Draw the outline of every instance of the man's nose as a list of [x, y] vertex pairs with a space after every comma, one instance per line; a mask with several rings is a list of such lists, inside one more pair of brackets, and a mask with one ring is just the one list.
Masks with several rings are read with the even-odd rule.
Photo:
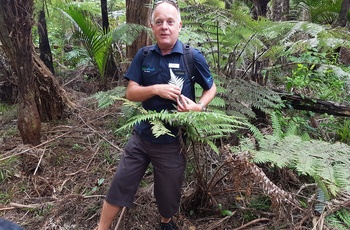
[[164, 29], [168, 29], [169, 25], [168, 26], [168, 22], [164, 21], [161, 26], [163, 30]]

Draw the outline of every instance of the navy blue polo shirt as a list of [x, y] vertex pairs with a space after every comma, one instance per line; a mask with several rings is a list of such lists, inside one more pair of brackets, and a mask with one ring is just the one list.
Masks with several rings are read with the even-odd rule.
[[[145, 56], [144, 53], [144, 48], [139, 49], [134, 58], [125, 76], [126, 79], [134, 81], [142, 86], [148, 86], [156, 84], [167, 84], [170, 79], [170, 67], [175, 75], [184, 79], [183, 87], [181, 94], [194, 100], [193, 96], [194, 94], [191, 79], [186, 71], [183, 58], [183, 44], [178, 40], [174, 46], [170, 54], [162, 55], [162, 54], [157, 44], [152, 46], [149, 50], [149, 54]], [[197, 49], [193, 49], [194, 69], [194, 82], [199, 84], [204, 90], [209, 90], [213, 84], [213, 80], [207, 63], [201, 52]], [[154, 143], [159, 143], [161, 144], [175, 142], [177, 138], [167, 135], [163, 135], [157, 138], [152, 134], [151, 127], [153, 126], [147, 122], [143, 122], [136, 125], [135, 129], [144, 140]], [[177, 103], [171, 100], [162, 98], [158, 96], [155, 96], [141, 103], [144, 109], [159, 112], [163, 110], [174, 110]], [[166, 127], [176, 136], [177, 132], [177, 128], [168, 126]]]

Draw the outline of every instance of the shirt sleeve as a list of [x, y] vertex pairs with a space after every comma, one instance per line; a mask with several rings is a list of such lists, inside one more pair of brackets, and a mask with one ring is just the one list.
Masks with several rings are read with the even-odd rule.
[[144, 48], [140, 48], [134, 57], [124, 77], [125, 79], [134, 81], [139, 84], [141, 85], [142, 83], [142, 66], [144, 58], [143, 49]]
[[193, 54], [195, 65], [195, 74], [194, 72], [195, 78], [195, 82], [199, 84], [204, 90], [208, 90], [212, 87], [213, 83], [213, 78], [210, 71], [208, 64], [205, 58], [201, 52], [197, 49], [194, 49]]

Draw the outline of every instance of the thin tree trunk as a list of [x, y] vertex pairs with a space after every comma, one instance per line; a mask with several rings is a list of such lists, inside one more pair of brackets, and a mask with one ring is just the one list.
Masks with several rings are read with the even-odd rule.
[[341, 10], [339, 15], [338, 24], [339, 26], [344, 27], [347, 25], [348, 19], [348, 15], [350, 7], [350, 0], [343, 0]]
[[[131, 23], [143, 25], [147, 26], [149, 25], [151, 10], [152, 0], [137, 0], [139, 1], [131, 0], [126, 0], [126, 17], [127, 23]], [[147, 32], [142, 32], [138, 37], [133, 43], [133, 44], [127, 47], [127, 52], [126, 54], [127, 58], [133, 58], [136, 53], [138, 49], [145, 45], [147, 45], [151, 43], [151, 39], [150, 38], [146, 33]]]
[[102, 21], [102, 23], [103, 30], [106, 34], [109, 30], [109, 26], [108, 13], [107, 4], [107, 0], [102, 0], [100, 1], [101, 5], [101, 9]]
[[45, 12], [44, 4], [39, 12], [38, 19], [38, 28], [39, 40], [40, 58], [45, 64], [53, 74], [55, 74], [53, 64], [52, 54], [49, 42], [47, 28]]
[[232, 9], [233, 5], [233, 0], [225, 0], [225, 9]]
[[[108, 10], [107, 5], [107, 0], [102, 0], [100, 1], [101, 5], [101, 12], [102, 22], [102, 26], [104, 33], [108, 33], [110, 29], [109, 28]], [[106, 68], [106, 76], [114, 77], [114, 78], [118, 79], [119, 77], [116, 71], [118, 67], [117, 66], [113, 58], [112, 54], [109, 55], [111, 56], [109, 56]], [[106, 78], [103, 78], [103, 85], [105, 89], [106, 87], [107, 82]]]

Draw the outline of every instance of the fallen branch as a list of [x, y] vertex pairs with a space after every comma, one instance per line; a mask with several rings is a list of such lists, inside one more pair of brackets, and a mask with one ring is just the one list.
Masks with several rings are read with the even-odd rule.
[[234, 229], [235, 230], [241, 230], [251, 225], [255, 224], [259, 222], [266, 221], [271, 221], [267, 218], [258, 218], [260, 219], [256, 219], [245, 224], [239, 227]]
[[333, 115], [338, 116], [343, 116], [350, 117], [350, 105], [341, 104], [329, 101], [325, 101], [323, 100], [304, 97], [300, 95], [294, 94], [285, 94], [280, 98], [287, 101], [287, 103], [291, 105], [294, 109], [299, 110], [303, 110], [315, 112], [317, 113]]

